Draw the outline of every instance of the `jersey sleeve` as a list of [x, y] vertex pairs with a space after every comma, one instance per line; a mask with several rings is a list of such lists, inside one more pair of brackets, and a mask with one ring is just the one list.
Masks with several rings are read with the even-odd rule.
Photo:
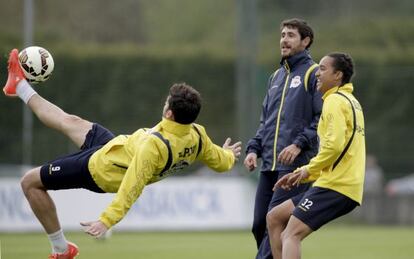
[[152, 177], [157, 168], [159, 152], [153, 140], [149, 137], [141, 142], [135, 155], [132, 159], [131, 163], [127, 170], [116, 195], [111, 203], [101, 215], [99, 219], [102, 222], [109, 228], [118, 223], [126, 214], [130, 208], [140, 195], [142, 191]]
[[324, 125], [323, 135], [320, 136], [320, 148], [318, 153], [315, 157], [311, 159], [309, 163], [306, 167], [309, 173], [308, 181], [312, 181], [317, 179], [323, 169], [332, 166], [333, 164], [340, 155], [346, 144], [346, 134], [347, 126], [346, 122], [347, 118], [345, 111], [344, 103], [335, 96], [330, 97], [332, 98], [327, 98], [323, 106], [322, 118]]
[[202, 144], [202, 149], [199, 155], [199, 160], [205, 164], [210, 168], [215, 171], [220, 172], [224, 172], [230, 170], [233, 166], [235, 162], [235, 157], [232, 151], [228, 149], [225, 149], [213, 143], [202, 126], [198, 125], [197, 127], [200, 131]]

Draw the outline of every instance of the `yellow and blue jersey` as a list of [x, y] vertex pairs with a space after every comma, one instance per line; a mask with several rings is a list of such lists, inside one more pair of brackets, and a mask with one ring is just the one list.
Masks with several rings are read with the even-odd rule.
[[[102, 214], [99, 219], [109, 228], [121, 220], [139, 196], [146, 185], [156, 182], [170, 175], [176, 174], [181, 169], [199, 160], [215, 171], [222, 172], [230, 170], [235, 163], [235, 156], [231, 150], [224, 149], [214, 144], [208, 136], [203, 126], [196, 124], [185, 125], [163, 118], [161, 122], [151, 129], [139, 129], [131, 135], [121, 135], [113, 139], [92, 155], [89, 161], [88, 167], [92, 177], [98, 186], [106, 192], [117, 193], [112, 202]], [[161, 138], [155, 134], [156, 132], [160, 134]], [[165, 168], [167, 164], [170, 164], [169, 168]], [[164, 140], [169, 141], [167, 145]]]
[[[340, 87], [335, 87], [327, 91], [322, 98], [324, 99], [321, 118], [318, 125], [318, 134], [320, 142], [320, 148], [318, 154], [305, 166], [309, 173], [309, 177], [303, 182], [314, 181], [313, 186], [327, 188], [338, 192], [361, 204], [363, 192], [363, 186], [365, 171], [365, 145], [364, 118], [362, 109], [360, 104], [352, 94], [353, 90], [353, 85], [350, 83]], [[343, 152], [351, 138], [352, 138], [348, 148], [344, 154]]]

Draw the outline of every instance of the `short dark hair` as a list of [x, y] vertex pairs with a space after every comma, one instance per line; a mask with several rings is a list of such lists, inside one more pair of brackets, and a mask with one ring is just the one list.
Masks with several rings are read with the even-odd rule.
[[341, 71], [343, 74], [342, 81], [342, 85], [343, 85], [350, 82], [352, 77], [354, 74], [354, 63], [351, 56], [349, 54], [338, 52], [334, 52], [327, 55], [328, 56], [334, 59], [333, 66], [336, 72], [337, 71]]
[[305, 39], [308, 36], [310, 40], [309, 43], [306, 47], [306, 49], [309, 49], [313, 42], [314, 34], [312, 29], [305, 20], [300, 19], [296, 18], [291, 18], [293, 19], [289, 19], [282, 21], [282, 22], [280, 26], [281, 31], [284, 27], [292, 28], [296, 28], [301, 36], [301, 40]]
[[194, 122], [198, 116], [201, 109], [201, 96], [198, 91], [189, 85], [185, 83], [177, 83], [170, 87], [169, 96], [167, 100], [168, 107], [172, 112], [174, 116], [174, 121], [181, 124], [189, 124]]

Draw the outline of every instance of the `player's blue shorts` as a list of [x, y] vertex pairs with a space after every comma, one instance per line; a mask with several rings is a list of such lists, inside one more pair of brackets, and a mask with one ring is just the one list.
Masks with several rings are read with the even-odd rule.
[[308, 191], [292, 198], [293, 203], [296, 206], [292, 214], [293, 215], [315, 231], [325, 224], [331, 221], [352, 211], [355, 207], [359, 205], [357, 202], [342, 194], [329, 189], [317, 187], [311, 187]]
[[90, 131], [87, 133], [85, 141], [79, 152], [62, 157], [48, 163], [42, 166], [40, 172], [41, 180], [44, 186], [48, 190], [56, 190], [82, 188], [100, 193], [105, 192], [97, 186], [89, 172], [88, 165], [89, 160], [93, 153], [99, 149], [113, 138], [114, 138], [114, 134], [107, 129], [98, 124], [95, 123]]

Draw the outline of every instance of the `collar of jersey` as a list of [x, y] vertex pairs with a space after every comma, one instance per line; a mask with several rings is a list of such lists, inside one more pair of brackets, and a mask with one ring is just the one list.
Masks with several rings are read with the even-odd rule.
[[161, 128], [161, 129], [173, 134], [183, 136], [181, 135], [185, 135], [189, 133], [191, 128], [191, 124], [181, 124], [171, 120], [164, 118], [162, 118], [162, 120], [159, 124], [159, 125]]
[[353, 91], [353, 85], [352, 83], [348, 83], [342, 86], [337, 86], [333, 87], [327, 91], [325, 93], [322, 97], [323, 101], [324, 100], [331, 94], [335, 92], [342, 91], [340, 92], [352, 93]]
[[310, 54], [309, 50], [304, 50], [292, 56], [287, 58], [283, 58], [280, 63], [282, 67], [284, 65], [285, 61], [286, 60], [290, 68], [293, 69], [296, 65], [297, 64], [303, 63], [306, 60], [311, 60]]

